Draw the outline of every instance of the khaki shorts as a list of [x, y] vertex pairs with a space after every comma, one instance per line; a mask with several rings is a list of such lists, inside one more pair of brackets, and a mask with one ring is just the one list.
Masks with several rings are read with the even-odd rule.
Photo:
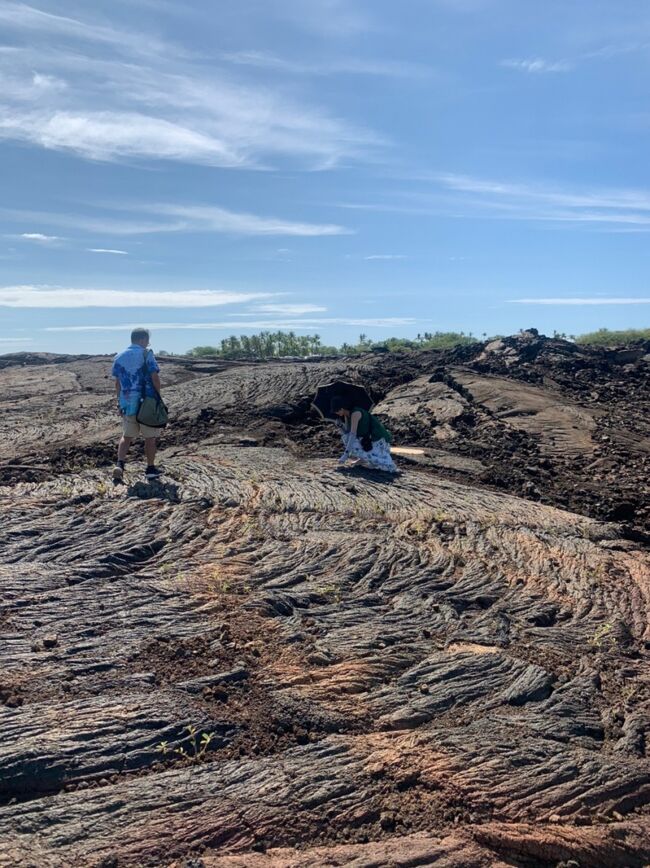
[[123, 436], [130, 438], [134, 438], [141, 434], [144, 439], [157, 438], [161, 434], [163, 429], [150, 427], [139, 423], [135, 415], [123, 416]]

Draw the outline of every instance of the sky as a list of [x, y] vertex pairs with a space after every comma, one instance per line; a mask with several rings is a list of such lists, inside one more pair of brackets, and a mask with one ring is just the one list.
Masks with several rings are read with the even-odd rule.
[[34, 4], [0, 0], [0, 353], [32, 350], [109, 354], [125, 347], [132, 326], [150, 326], [154, 349], [176, 352], [268, 328], [320, 335], [325, 344], [451, 330], [490, 336], [533, 326], [548, 334], [650, 326], [650, 147], [650, 7], [645, 0], [402, 0], [104, 0], [34, 0]]

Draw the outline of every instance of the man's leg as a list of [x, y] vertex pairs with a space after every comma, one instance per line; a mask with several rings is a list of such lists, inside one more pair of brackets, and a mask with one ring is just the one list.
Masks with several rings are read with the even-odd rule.
[[140, 424], [140, 432], [144, 440], [144, 449], [147, 465], [145, 472], [146, 478], [150, 480], [155, 479], [163, 475], [163, 469], [155, 467], [155, 460], [157, 449], [157, 438], [160, 433], [159, 429]]
[[118, 446], [117, 461], [113, 471], [113, 479], [115, 483], [119, 483], [123, 481], [125, 466], [125, 462], [128, 451], [131, 444], [132, 438], [123, 435], [119, 442]]
[[128, 451], [130, 447], [132, 441], [131, 437], [122, 436], [118, 446], [118, 453], [117, 457], [119, 461], [125, 462]]
[[113, 479], [115, 483], [123, 481], [126, 457], [134, 436], [137, 436], [138, 430], [137, 422], [133, 416], [122, 416], [122, 436], [119, 442], [116, 465], [113, 472]]
[[148, 467], [153, 467], [155, 464], [155, 458], [157, 449], [156, 442], [156, 437], [152, 438], [145, 438], [144, 443], [144, 449]]

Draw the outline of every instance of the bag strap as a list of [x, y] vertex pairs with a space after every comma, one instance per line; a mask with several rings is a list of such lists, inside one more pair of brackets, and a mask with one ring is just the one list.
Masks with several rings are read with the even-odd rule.
[[[147, 380], [151, 378], [147, 365], [149, 348], [144, 348], [144, 357], [142, 371], [143, 369], [143, 374], [141, 392], [141, 400], [146, 399], [146, 392]], [[161, 400], [160, 395], [153, 384], [151, 380], [152, 389], [158, 400]]]
[[146, 392], [147, 380], [149, 376], [148, 368], [147, 366], [148, 352], [147, 348], [143, 348], [144, 352], [144, 357], [142, 371], [143, 369], [143, 374], [141, 390], [141, 398], [143, 401], [146, 396]]

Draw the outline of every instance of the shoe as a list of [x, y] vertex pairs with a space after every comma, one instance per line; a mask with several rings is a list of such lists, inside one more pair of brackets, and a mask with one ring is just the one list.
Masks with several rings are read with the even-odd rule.
[[125, 466], [125, 462], [118, 460], [113, 470], [112, 478], [114, 482], [122, 482], [123, 480]]
[[152, 465], [148, 465], [145, 470], [145, 477], [150, 480], [157, 479], [163, 475], [164, 471], [162, 468]]

